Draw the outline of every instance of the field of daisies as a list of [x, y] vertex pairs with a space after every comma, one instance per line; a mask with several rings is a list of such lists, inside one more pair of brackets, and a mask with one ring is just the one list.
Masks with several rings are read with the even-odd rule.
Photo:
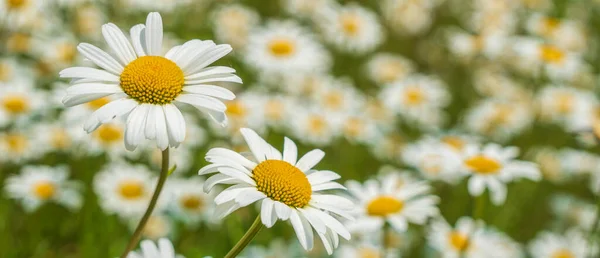
[[600, 0], [252, 0], [242, 1], [214, 0], [0, 0], [0, 258], [168, 258], [195, 257], [296, 258], [300, 257], [379, 258], [407, 257], [444, 258], [600, 258], [600, 99], [597, 93], [600, 69]]

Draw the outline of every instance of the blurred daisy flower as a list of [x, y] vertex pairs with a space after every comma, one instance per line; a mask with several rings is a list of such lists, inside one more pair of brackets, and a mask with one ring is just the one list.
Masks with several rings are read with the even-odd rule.
[[575, 229], [569, 229], [564, 234], [545, 231], [538, 234], [534, 240], [529, 243], [529, 252], [533, 258], [557, 257], [566, 258], [577, 258], [596, 257], [598, 250], [597, 246], [591, 245], [584, 233]]
[[506, 184], [520, 178], [526, 178], [537, 181], [541, 179], [541, 174], [536, 163], [517, 160], [515, 159], [519, 153], [518, 147], [503, 147], [497, 144], [488, 144], [484, 146], [473, 145], [467, 146], [462, 157], [462, 171], [466, 172], [469, 177], [468, 184], [469, 193], [473, 196], [478, 196], [482, 195], [486, 188], [489, 189], [492, 202], [497, 205], [504, 203], [507, 193]]
[[385, 85], [404, 78], [412, 73], [415, 68], [413, 62], [404, 57], [390, 53], [378, 53], [371, 56], [366, 66], [367, 73], [371, 80], [380, 85]]
[[176, 255], [173, 245], [169, 239], [165, 238], [162, 238], [157, 241], [157, 244], [150, 240], [145, 240], [140, 243], [141, 251], [134, 251], [128, 254], [126, 258], [185, 258], [180, 255]]
[[191, 40], [182, 45], [174, 47], [162, 56], [163, 26], [161, 16], [157, 13], [149, 13], [145, 25], [139, 24], [131, 28], [131, 42], [116, 25], [109, 23], [102, 26], [102, 33], [116, 58], [91, 44], [81, 43], [78, 47], [79, 52], [102, 69], [86, 67], [76, 67], [68, 68], [60, 72], [61, 78], [73, 78], [72, 86], [68, 88], [63, 103], [69, 107], [85, 103], [108, 96], [112, 97], [111, 101], [97, 110], [87, 120], [83, 128], [89, 133], [97, 129], [100, 125], [108, 122], [117, 117], [127, 115], [127, 124], [124, 135], [125, 147], [129, 150], [134, 150], [144, 138], [156, 141], [157, 147], [163, 150], [169, 147], [177, 147], [185, 138], [186, 129], [184, 117], [174, 103], [186, 103], [206, 112], [219, 123], [225, 124], [227, 120], [224, 112], [226, 107], [219, 99], [232, 100], [236, 96], [228, 90], [211, 84], [217, 82], [242, 82], [240, 78], [233, 74], [235, 70], [228, 67], [219, 66], [207, 67], [231, 51], [230, 45], [216, 45], [211, 41]]
[[399, 232], [405, 232], [408, 228], [409, 222], [420, 225], [425, 224], [428, 218], [438, 215], [439, 211], [436, 206], [439, 201], [438, 197], [430, 194], [431, 187], [424, 181], [415, 182], [411, 180], [403, 180], [397, 172], [392, 172], [387, 175], [381, 177], [377, 179], [371, 179], [366, 181], [362, 184], [356, 181], [351, 180], [346, 183], [348, 190], [352, 195], [356, 201], [357, 205], [355, 210], [356, 220], [347, 223], [348, 227], [351, 231], [364, 232], [370, 232], [382, 230], [385, 224], [389, 223], [393, 229]]
[[218, 172], [205, 181], [204, 190], [209, 192], [216, 184], [234, 184], [222, 191], [215, 197], [215, 201], [218, 205], [216, 215], [221, 218], [240, 208], [261, 201], [260, 217], [263, 224], [270, 228], [280, 219], [285, 221], [289, 219], [303, 248], [309, 251], [313, 246], [313, 227], [329, 254], [333, 253], [333, 248], [338, 247], [339, 235], [346, 239], [350, 239], [350, 234], [343, 224], [330, 213], [351, 219], [350, 211], [354, 207], [351, 201], [343, 197], [333, 194], [326, 194], [321, 191], [340, 189], [345, 189], [341, 184], [332, 181], [341, 177], [334, 172], [325, 170], [321, 171], [312, 168], [326, 155], [322, 150], [314, 149], [297, 160], [297, 148], [294, 142], [285, 137], [284, 150], [283, 154], [270, 145], [251, 129], [241, 128], [241, 132], [251, 151], [254, 159], [249, 159], [236, 152], [222, 148], [213, 148], [206, 154], [206, 160], [212, 163], [199, 170], [199, 174], [203, 175]]
[[21, 169], [20, 175], [13, 175], [8, 177], [5, 184], [5, 191], [9, 197], [20, 201], [26, 211], [31, 212], [36, 210], [41, 205], [48, 202], [54, 202], [73, 210], [78, 209], [82, 204], [82, 198], [80, 192], [80, 185], [76, 182], [67, 180], [68, 172], [66, 167], [32, 166], [26, 166]]
[[212, 13], [213, 21], [213, 29], [216, 38], [220, 41], [228, 43], [237, 48], [243, 48], [247, 45], [251, 32], [259, 23], [260, 17], [254, 10], [239, 4], [230, 4], [226, 5], [222, 5]]
[[34, 87], [33, 81], [29, 80], [19, 80], [4, 84], [0, 81], [0, 127], [2, 127], [12, 123], [23, 123], [32, 116], [39, 113], [44, 110], [44, 99], [46, 98], [45, 93]]
[[170, 210], [176, 217], [187, 224], [192, 225], [198, 224], [199, 222], [204, 221], [209, 224], [218, 222], [214, 218], [214, 197], [208, 194], [204, 193], [203, 188], [204, 181], [198, 178], [185, 179], [179, 178], [174, 178], [167, 181], [165, 196], [169, 200]]

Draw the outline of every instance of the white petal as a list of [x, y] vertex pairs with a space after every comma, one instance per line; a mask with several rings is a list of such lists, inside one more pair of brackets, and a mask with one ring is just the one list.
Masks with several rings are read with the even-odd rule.
[[267, 198], [262, 201], [261, 208], [261, 220], [264, 225], [268, 228], [270, 228], [275, 224], [272, 222], [277, 221], [272, 219], [273, 212], [274, 206], [274, 201], [268, 198]]
[[236, 197], [247, 190], [251, 190], [256, 191], [256, 188], [252, 187], [247, 187], [235, 185], [224, 190], [215, 197], [214, 202], [217, 204], [223, 204], [232, 200], [235, 200]]
[[179, 109], [175, 106], [171, 104], [167, 104], [162, 107], [164, 112], [167, 124], [168, 132], [172, 139], [179, 143], [183, 142], [185, 138], [186, 132], [186, 126], [184, 118], [182, 114]]
[[143, 24], [137, 24], [130, 29], [130, 34], [132, 45], [134, 49], [137, 56], [139, 57], [144, 56], [146, 55], [144, 50], [146, 47], [144, 46], [145, 42], [145, 25]]
[[160, 107], [155, 105], [151, 105], [150, 107], [149, 105], [149, 111], [145, 126], [144, 127], [144, 134], [146, 138], [147, 139], [151, 140], [155, 140], [156, 138], [156, 124], [157, 118], [156, 120], [155, 116], [160, 114], [157, 114], [155, 109], [160, 108]]
[[245, 173], [233, 168], [227, 167], [222, 167], [218, 170], [222, 173], [238, 179], [247, 183], [251, 185], [256, 185], [256, 182], [252, 179], [246, 174]]
[[313, 213], [321, 212], [323, 212], [322, 211], [309, 207], [306, 208], [298, 209], [297, 210], [302, 213], [312, 226], [318, 233], [324, 233], [328, 230], [327, 229], [325, 225], [321, 219], [316, 215]]
[[291, 164], [296, 164], [297, 160], [297, 147], [295, 143], [291, 140], [285, 136], [284, 141], [283, 160]]
[[305, 250], [310, 250], [312, 246], [312, 243], [308, 243], [308, 239], [307, 237], [308, 233], [305, 231], [311, 231], [311, 235], [313, 230], [309, 227], [308, 229], [304, 228], [303, 224], [304, 224], [301, 219], [296, 210], [292, 210], [290, 217], [290, 221], [293, 227], [297, 237], [300, 243]]
[[212, 82], [224, 82], [243, 83], [242, 79], [236, 75], [230, 74], [216, 74], [218, 75], [213, 75], [191, 80], [185, 80], [185, 85], [189, 85], [204, 84]]
[[209, 109], [214, 111], [223, 112], [227, 109], [224, 103], [214, 98], [206, 96], [195, 94], [181, 94], [175, 99], [180, 102], [189, 104], [195, 107], [199, 107]]
[[145, 41], [147, 46], [146, 53], [148, 55], [159, 56], [162, 50], [163, 30], [162, 18], [161, 18], [160, 14], [156, 12], [152, 12], [147, 16], [145, 34]]
[[203, 189], [205, 193], [208, 193], [215, 185], [230, 181], [231, 177], [227, 175], [221, 174], [215, 174], [207, 179], [204, 183], [203, 185]]
[[206, 155], [207, 156], [214, 156], [212, 155], [221, 156], [231, 160], [233, 162], [241, 165], [246, 168], [251, 169], [255, 168], [257, 164], [249, 160], [245, 157], [238, 153], [228, 149], [222, 148], [216, 147], [218, 148], [213, 148], [208, 151]]
[[215, 46], [204, 53], [201, 57], [196, 59], [190, 64], [188, 69], [186, 69], [185, 74], [188, 75], [194, 74], [219, 59], [228, 54], [232, 49], [230, 45], [224, 44], [219, 45]]
[[468, 187], [469, 193], [473, 196], [478, 196], [482, 194], [484, 192], [485, 188], [485, 183], [483, 179], [477, 176], [473, 177], [471, 177], [468, 182]]
[[121, 30], [115, 25], [111, 23], [109, 23], [102, 26], [102, 33], [106, 41], [117, 57], [121, 62], [121, 64], [125, 66], [137, 58], [137, 57], [133, 48], [128, 40]]
[[253, 188], [252, 190], [245, 191], [238, 195], [235, 199], [235, 201], [241, 206], [239, 207], [244, 207], [255, 202], [265, 198], [267, 197], [265, 194]]
[[284, 204], [278, 201], [275, 201], [275, 210], [277, 215], [280, 219], [285, 221], [285, 220], [289, 219], [290, 215], [293, 209]]
[[186, 81], [187, 80], [191, 80], [200, 78], [213, 75], [224, 75], [234, 73], [236, 72], [236, 70], [232, 68], [224, 66], [212, 66], [214, 67], [209, 67], [201, 69], [201, 70], [196, 73], [185, 76]]
[[319, 163], [324, 156], [325, 154], [322, 150], [318, 149], [315, 149], [307, 153], [296, 163], [296, 167], [302, 171], [305, 172], [309, 170]]
[[221, 219], [238, 209], [240, 208], [238, 204], [236, 202], [232, 201], [216, 206], [214, 213], [217, 218]]
[[144, 257], [153, 257], [157, 254], [159, 254], [159, 251], [156, 245], [150, 240], [143, 240], [140, 245], [142, 252], [144, 255]]
[[165, 55], [165, 59], [166, 58], [170, 60], [173, 60], [173, 57], [175, 54], [176, 56], [179, 51], [181, 47], [182, 46], [176, 46], [172, 47], [170, 50], [169, 49]]
[[119, 83], [120, 81], [119, 77], [111, 73], [99, 69], [88, 67], [71, 67], [63, 70], [59, 72], [60, 78], [81, 78], [90, 79], [98, 81], [102, 81]]
[[112, 101], [103, 106], [96, 111], [89, 117], [84, 129], [89, 133], [97, 128], [101, 124], [106, 123], [112, 120], [117, 117], [124, 115], [132, 111], [138, 104], [135, 100], [125, 98], [113, 101]]
[[315, 212], [314, 214], [322, 220], [326, 226], [347, 240], [349, 240], [351, 236], [350, 232], [349, 232], [343, 224], [333, 217], [325, 212]]
[[336, 173], [331, 171], [324, 170], [322, 171], [318, 171], [311, 174], [307, 175], [307, 178], [311, 184], [311, 185], [315, 185], [320, 184], [334, 180], [341, 178], [341, 176], [340, 175]]
[[158, 244], [161, 254], [160, 252], [161, 257], [166, 257], [168, 258], [175, 257], [175, 253], [174, 248], [171, 242], [165, 238], [162, 238], [158, 240]]
[[326, 234], [318, 233], [319, 236], [329, 256], [333, 254], [333, 245], [332, 241]]
[[246, 128], [241, 128], [240, 131], [247, 144], [254, 156], [258, 163], [265, 161], [266, 157], [266, 156], [263, 149], [262, 151], [262, 143], [263, 139], [254, 131], [252, 129]]
[[143, 104], [136, 107], [131, 113], [128, 117], [127, 122], [125, 133], [125, 143], [126, 149], [131, 151], [135, 150], [144, 137], [144, 127], [145, 123], [149, 110], [149, 105]]
[[329, 182], [320, 184], [314, 185], [312, 185], [312, 191], [320, 191], [327, 190], [340, 189], [345, 190], [346, 188], [342, 185], [336, 182]]
[[169, 139], [168, 135], [166, 122], [165, 115], [162, 108], [159, 106], [154, 105], [154, 117], [152, 118], [156, 119], [155, 123], [156, 127], [156, 137], [157, 147], [162, 150], [165, 150], [169, 145]]
[[195, 94], [199, 94], [226, 100], [231, 100], [235, 99], [235, 94], [229, 90], [225, 88], [219, 86], [211, 85], [194, 85], [190, 86], [185, 86], [183, 87], [183, 91]]
[[90, 44], [86, 43], [80, 43], [77, 48], [80, 53], [88, 59], [100, 67], [116, 75], [120, 75], [124, 68], [121, 64], [116, 61], [113, 57], [99, 48]]

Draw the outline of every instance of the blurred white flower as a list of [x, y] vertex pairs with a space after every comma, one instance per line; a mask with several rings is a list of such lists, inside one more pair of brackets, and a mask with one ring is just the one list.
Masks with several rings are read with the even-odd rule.
[[76, 182], [67, 180], [68, 175], [68, 171], [66, 167], [32, 166], [26, 166], [21, 169], [21, 173], [17, 175], [13, 175], [8, 177], [5, 184], [5, 190], [8, 197], [19, 200], [26, 211], [31, 212], [35, 210], [41, 205], [48, 202], [54, 202], [65, 206], [70, 209], [75, 210], [80, 208], [82, 204], [82, 198], [80, 192], [80, 185]]
[[415, 69], [414, 65], [411, 60], [396, 54], [388, 53], [377, 53], [371, 57], [366, 65], [367, 73], [371, 80], [380, 85], [385, 85], [403, 79], [413, 72]]
[[594, 257], [598, 252], [597, 246], [590, 245], [591, 242], [587, 239], [583, 232], [576, 229], [570, 229], [564, 233], [557, 233], [545, 231], [539, 233], [533, 241], [529, 245], [529, 252], [533, 258], [559, 257], [570, 258], [579, 258]]
[[176, 255], [173, 245], [169, 239], [165, 238], [162, 238], [157, 241], [157, 244], [150, 240], [145, 240], [140, 243], [141, 251], [133, 251], [127, 255], [127, 258], [185, 258], [180, 255]]
[[235, 48], [245, 49], [252, 30], [257, 26], [260, 18], [256, 11], [239, 4], [228, 4], [221, 6], [212, 13], [213, 29], [216, 38], [220, 41], [230, 44]]

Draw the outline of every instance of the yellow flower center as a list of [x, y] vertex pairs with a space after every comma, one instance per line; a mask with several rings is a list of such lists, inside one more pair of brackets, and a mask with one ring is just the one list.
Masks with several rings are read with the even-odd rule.
[[13, 33], [6, 41], [7, 49], [8, 47], [9, 52], [22, 53], [26, 52], [29, 50], [30, 46], [30, 38], [28, 35], [21, 33]]
[[285, 108], [284, 103], [278, 100], [273, 99], [266, 102], [265, 107], [265, 113], [268, 118], [275, 120], [279, 120], [283, 118]]
[[295, 47], [296, 49], [295, 43], [291, 40], [284, 38], [280, 38], [278, 39], [273, 39], [268, 45], [268, 47], [271, 53], [272, 54], [277, 57], [287, 57], [291, 55], [295, 52]]
[[157, 56], [142, 56], [133, 61], [126, 66], [120, 76], [121, 87], [126, 94], [133, 99], [141, 103], [159, 104], [160, 105], [171, 103], [182, 91], [184, 83], [184, 72], [173, 62], [163, 57]]
[[35, 195], [40, 199], [45, 200], [49, 199], [54, 196], [56, 192], [56, 188], [54, 183], [49, 181], [43, 181], [36, 183], [33, 190]]
[[455, 249], [459, 251], [463, 251], [467, 249], [470, 243], [468, 236], [465, 235], [459, 232], [454, 231], [450, 233], [449, 238], [449, 242], [451, 246]]
[[417, 105], [423, 102], [425, 98], [423, 92], [420, 88], [414, 87], [409, 87], [405, 92], [404, 98], [407, 104], [410, 105]]
[[465, 161], [465, 165], [471, 169], [476, 173], [483, 174], [494, 174], [498, 172], [498, 170], [502, 168], [502, 165], [495, 159], [487, 157], [483, 155], [477, 155], [470, 158]]
[[8, 64], [4, 63], [0, 63], [0, 81], [6, 82], [7, 81], [12, 77], [12, 70], [10, 66]]
[[402, 210], [404, 206], [404, 202], [396, 198], [389, 196], [380, 196], [370, 201], [367, 207], [367, 214], [371, 216], [380, 216], [384, 217], [388, 215], [396, 213]]
[[303, 172], [296, 167], [287, 162], [279, 160], [266, 160], [257, 165], [252, 171], [253, 177], [257, 185], [257, 190], [263, 193], [272, 199], [283, 203], [291, 207], [301, 208], [306, 206], [310, 201], [312, 194], [312, 188], [307, 178]]
[[351, 14], [345, 14], [340, 17], [340, 21], [343, 31], [347, 34], [351, 36], [353, 36], [357, 35], [360, 29], [360, 22], [359, 18], [355, 15]]
[[324, 97], [324, 104], [330, 108], [336, 110], [334, 109], [339, 109], [342, 107], [343, 101], [344, 100], [343, 95], [339, 92], [335, 91], [333, 92], [327, 93]]
[[549, 17], [550, 18], [545, 18], [542, 22], [542, 34], [549, 35], [553, 33], [559, 26], [560, 25], [560, 21], [557, 19]]
[[111, 144], [117, 142], [118, 142], [123, 139], [123, 129], [120, 127], [116, 125], [110, 124], [103, 124], [95, 132], [97, 137], [100, 141], [101, 142], [105, 144]]
[[362, 134], [364, 128], [364, 124], [363, 121], [358, 118], [351, 118], [346, 121], [345, 128], [345, 132], [350, 136], [356, 137]]
[[29, 144], [28, 140], [26, 136], [21, 134], [10, 134], [6, 136], [5, 135], [5, 139], [8, 149], [10, 152], [19, 153], [24, 153], [27, 148]]
[[85, 104], [91, 109], [94, 110], [100, 109], [99, 108], [110, 102], [110, 100], [108, 97], [104, 97], [94, 100], [93, 100]]
[[323, 117], [319, 116], [313, 116], [309, 118], [308, 125], [309, 131], [313, 133], [318, 135], [323, 133], [325, 130], [327, 126], [327, 122], [325, 121]]
[[382, 66], [380, 71], [379, 72], [379, 76], [384, 83], [389, 83], [395, 81], [402, 73], [404, 69], [403, 68], [402, 64], [398, 62], [392, 62], [392, 61], [387, 63]]
[[383, 257], [379, 251], [379, 250], [373, 248], [365, 247], [361, 247], [357, 249], [358, 253], [358, 257], [361, 258], [379, 258]]
[[569, 94], [563, 94], [558, 96], [557, 103], [557, 108], [559, 113], [565, 114], [569, 113], [573, 108], [574, 104], [574, 99], [573, 95]]
[[74, 61], [76, 56], [77, 56], [76, 46], [72, 44], [68, 43], [62, 43], [57, 46], [58, 58], [59, 56], [60, 61], [67, 63], [70, 63]]
[[180, 201], [181, 206], [188, 210], [199, 210], [203, 205], [203, 201], [200, 197], [192, 195], [186, 195], [181, 198]]
[[226, 108], [227, 106], [226, 112], [228, 116], [239, 117], [243, 117], [247, 114], [246, 109], [244, 105], [241, 101], [235, 100], [233, 101], [228, 101], [226, 104]]
[[58, 149], [67, 149], [71, 144], [71, 140], [67, 132], [63, 129], [54, 129], [51, 136], [50, 141], [51, 146]]
[[137, 199], [141, 198], [144, 194], [144, 186], [141, 182], [133, 180], [126, 180], [128, 181], [120, 182], [118, 190], [120, 195], [124, 198], [130, 200]]
[[460, 137], [451, 136], [447, 136], [442, 138], [442, 142], [448, 145], [457, 150], [462, 150], [466, 144]]
[[8, 8], [6, 9], [18, 9], [23, 7], [27, 4], [27, 0], [6, 0], [6, 4]]
[[9, 113], [14, 115], [21, 114], [27, 112], [30, 108], [29, 102], [27, 97], [23, 95], [18, 95], [14, 94], [16, 95], [11, 95], [5, 96], [2, 100], [2, 104], [5, 110]]
[[563, 51], [556, 47], [551, 45], [544, 45], [540, 47], [540, 53], [541, 59], [548, 63], [560, 63], [564, 60], [565, 56], [565, 54]]
[[575, 255], [570, 251], [566, 249], [561, 249], [557, 251], [552, 255], [552, 258], [575, 258]]

